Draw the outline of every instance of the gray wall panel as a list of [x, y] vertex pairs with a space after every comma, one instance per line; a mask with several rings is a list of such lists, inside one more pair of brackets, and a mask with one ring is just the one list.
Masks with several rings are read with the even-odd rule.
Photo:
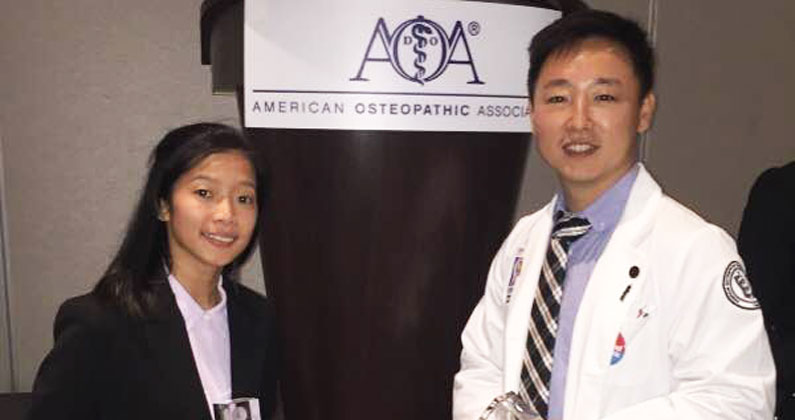
[[749, 190], [755, 178], [763, 169], [795, 159], [795, 139], [792, 128], [792, 99], [795, 95], [795, 57], [792, 53], [795, 42], [795, 3], [768, 0], [755, 2], [708, 0], [697, 1], [663, 0], [659, 9], [658, 48], [660, 63], [658, 91], [660, 103], [648, 160], [649, 165], [671, 195], [682, 200], [709, 220], [736, 234]]
[[[18, 389], [30, 389], [36, 369], [52, 342], [52, 321], [58, 305], [67, 297], [88, 291], [105, 267], [117, 245], [140, 188], [149, 150], [165, 130], [202, 119], [237, 124], [237, 112], [234, 97], [211, 97], [209, 68], [199, 65], [199, 11], [201, 0], [139, 1], [78, 0], [67, 2], [29, 0], [8, 5], [0, 16], [0, 68], [4, 69], [0, 110], [5, 162], [10, 272], [9, 287]], [[261, 275], [254, 273], [253, 283], [261, 289]]]
[[0, 130], [0, 392], [6, 392], [15, 389], [13, 367], [13, 350], [11, 332], [11, 323], [7, 282], [8, 274], [6, 238], [6, 225], [4, 183], [4, 169], [2, 147], [2, 133]]

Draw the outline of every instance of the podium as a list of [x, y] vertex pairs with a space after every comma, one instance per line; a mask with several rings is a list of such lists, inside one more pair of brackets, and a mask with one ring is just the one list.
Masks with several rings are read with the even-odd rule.
[[[510, 229], [530, 140], [528, 133], [494, 133], [276, 129], [246, 128], [270, 171], [270, 195], [259, 219], [264, 222], [260, 243], [267, 293], [275, 299], [280, 330], [283, 363], [281, 390], [287, 420], [450, 419], [453, 376], [459, 367], [460, 332], [482, 292], [491, 259]], [[214, 91], [236, 93], [242, 105], [243, 44], [243, 1], [206, 0], [202, 5], [202, 63], [212, 65]], [[565, 10], [576, 2], [512, 2], [505, 3], [532, 5]]]

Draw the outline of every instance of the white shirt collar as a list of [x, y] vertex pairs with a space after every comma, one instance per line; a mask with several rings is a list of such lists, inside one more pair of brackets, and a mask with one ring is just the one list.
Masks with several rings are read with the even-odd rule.
[[201, 307], [172, 273], [168, 278], [169, 285], [175, 297], [176, 302], [184, 319], [187, 330], [191, 330], [196, 321], [202, 317], [209, 318], [216, 318], [223, 315], [225, 319], [227, 297], [225, 291], [222, 286], [222, 277], [219, 276], [217, 287], [221, 298], [218, 304], [211, 308], [206, 310]]

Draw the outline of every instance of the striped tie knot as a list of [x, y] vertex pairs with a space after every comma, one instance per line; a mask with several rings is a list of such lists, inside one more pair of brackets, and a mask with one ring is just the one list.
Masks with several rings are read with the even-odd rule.
[[558, 211], [555, 216], [555, 224], [551, 236], [552, 239], [557, 239], [564, 243], [566, 247], [584, 235], [590, 230], [591, 226], [590, 222], [586, 218], [578, 217], [573, 213], [569, 213], [561, 211]]

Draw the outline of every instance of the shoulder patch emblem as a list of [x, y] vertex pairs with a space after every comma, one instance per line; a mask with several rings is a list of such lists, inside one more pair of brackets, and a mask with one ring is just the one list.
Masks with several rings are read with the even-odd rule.
[[729, 301], [740, 308], [750, 310], [759, 309], [760, 306], [752, 291], [751, 285], [741, 264], [737, 261], [732, 261], [727, 267], [724, 273], [723, 282], [723, 289]]

